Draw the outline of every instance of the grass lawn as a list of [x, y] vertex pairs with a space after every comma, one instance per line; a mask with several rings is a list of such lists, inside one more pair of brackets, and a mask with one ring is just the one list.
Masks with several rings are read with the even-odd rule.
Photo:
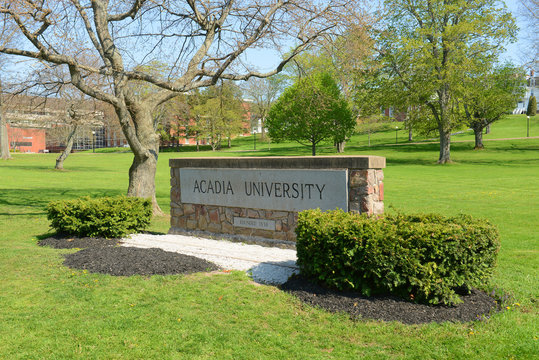
[[[539, 359], [539, 139], [485, 142], [486, 150], [473, 151], [473, 143], [453, 143], [452, 149], [453, 164], [441, 166], [435, 164], [438, 154], [437, 144], [391, 145], [395, 132], [380, 133], [382, 140], [368, 147], [364, 137], [354, 137], [347, 145], [347, 153], [386, 156], [385, 203], [388, 211], [460, 213], [486, 218], [499, 227], [502, 244], [498, 267], [491, 284], [514, 296], [509, 309], [484, 321], [419, 325], [367, 321], [353, 322], [346, 317], [306, 306], [274, 287], [255, 285], [241, 272], [183, 276], [115, 277], [64, 268], [62, 255], [75, 250], [57, 250], [36, 246], [37, 237], [50, 231], [43, 207], [51, 200], [76, 198], [84, 195], [97, 196], [123, 194], [127, 187], [127, 172], [132, 159], [130, 153], [80, 153], [69, 156], [62, 172], [53, 170], [55, 154], [15, 154], [13, 160], [0, 162], [0, 359], [259, 359], [385, 359], [389, 358], [446, 359]], [[309, 155], [311, 149], [290, 143], [272, 144], [257, 142], [257, 151], [252, 151], [253, 138], [235, 140], [233, 149], [215, 153], [161, 153], [157, 173], [157, 198], [163, 210], [168, 213], [169, 179], [168, 159], [181, 156]], [[495, 138], [526, 136], [526, 128], [521, 126], [519, 116], [493, 126], [491, 136]], [[154, 219], [152, 231], [168, 231], [168, 218]], [[320, 155], [334, 154], [330, 146], [320, 147]]]

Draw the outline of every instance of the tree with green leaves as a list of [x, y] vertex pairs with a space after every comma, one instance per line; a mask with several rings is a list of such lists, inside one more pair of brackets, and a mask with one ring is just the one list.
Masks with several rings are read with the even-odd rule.
[[483, 131], [486, 127], [510, 113], [524, 93], [525, 75], [522, 69], [506, 64], [507, 65], [492, 67], [481, 71], [474, 76], [470, 75], [465, 78], [466, 84], [464, 93], [461, 100], [464, 109], [467, 126], [473, 129], [475, 136], [475, 149], [480, 149], [484, 148], [482, 139], [483, 135]]
[[267, 125], [270, 138], [275, 141], [292, 140], [312, 148], [312, 156], [316, 156], [316, 145], [325, 140], [342, 141], [352, 133], [355, 125], [355, 120], [348, 105], [334, 79], [328, 73], [321, 73], [299, 79], [290, 87], [288, 87], [270, 109]]
[[537, 111], [537, 104], [536, 97], [533, 95], [531, 95], [528, 101], [528, 105], [526, 113], [527, 116], [535, 116]]
[[378, 34], [377, 41], [385, 77], [401, 84], [406, 94], [413, 94], [413, 99], [421, 106], [428, 108], [432, 116], [427, 118], [433, 121], [432, 127], [437, 127], [440, 140], [440, 151], [438, 163], [451, 162], [450, 151], [451, 132], [463, 124], [459, 111], [458, 99], [465, 91], [463, 78], [470, 73], [474, 73], [485, 62], [494, 61], [504, 49], [503, 45], [510, 40], [514, 40], [517, 29], [514, 19], [503, 3], [493, 0], [387, 0], [383, 2], [387, 10], [385, 26]]
[[191, 114], [195, 117], [200, 136], [208, 138], [213, 151], [219, 149], [223, 137], [228, 138], [228, 145], [230, 148], [230, 140], [232, 136], [237, 134], [241, 131], [245, 110], [242, 104], [241, 94], [241, 90], [235, 83], [228, 81], [221, 81], [218, 85], [210, 87], [200, 93], [199, 103], [193, 107]]

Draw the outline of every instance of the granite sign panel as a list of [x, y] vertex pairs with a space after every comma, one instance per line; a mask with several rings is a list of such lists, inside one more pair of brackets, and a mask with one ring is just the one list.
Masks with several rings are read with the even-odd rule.
[[348, 170], [276, 170], [254, 169], [235, 169], [223, 168], [219, 169], [201, 168], [180, 168], [181, 203], [186, 203], [273, 210], [298, 211], [314, 208], [329, 210], [339, 208], [348, 211]]

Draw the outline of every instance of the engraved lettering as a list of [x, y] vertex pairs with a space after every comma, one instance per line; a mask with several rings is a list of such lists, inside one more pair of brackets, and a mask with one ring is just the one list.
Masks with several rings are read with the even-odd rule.
[[265, 181], [264, 183], [266, 190], [267, 193], [270, 198], [272, 195], [273, 187], [273, 183], [271, 183], [271, 185], [268, 189], [268, 185]]
[[283, 183], [283, 197], [291, 198], [290, 197], [289, 193], [290, 187], [291, 186], [287, 183]]
[[311, 190], [314, 186], [314, 184], [305, 184], [305, 185], [308, 189], [308, 197], [309, 199], [313, 198], [311, 196]]
[[297, 199], [299, 196], [298, 183], [293, 183], [292, 185], [292, 189], [294, 193], [294, 195], [292, 195], [292, 198]]
[[259, 185], [260, 183], [258, 184], [253, 182], [252, 184], [253, 194], [254, 196], [255, 194], [256, 193], [259, 197], [260, 195], [260, 189]]
[[201, 180], [200, 182], [201, 190], [202, 193], [206, 193], [207, 192], [207, 188], [205, 186], [206, 182], [205, 180]]
[[319, 192], [320, 196], [320, 200], [322, 200], [322, 193], [326, 185], [325, 183], [322, 187], [321, 189], [317, 183], [316, 186]]
[[249, 188], [248, 186], [248, 182], [244, 182], [245, 193], [247, 196], [251, 196], [252, 194], [252, 183], [249, 182]]
[[274, 183], [275, 187], [275, 197], [282, 197], [281, 187], [282, 183]]

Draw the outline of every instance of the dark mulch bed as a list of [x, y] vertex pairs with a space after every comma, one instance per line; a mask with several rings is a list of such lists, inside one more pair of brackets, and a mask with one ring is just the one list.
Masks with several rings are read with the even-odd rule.
[[[407, 324], [450, 321], [463, 322], [487, 318], [490, 313], [499, 309], [495, 300], [483, 292], [474, 289], [470, 295], [461, 295], [463, 303], [455, 306], [431, 306], [413, 303], [399, 298], [389, 296], [363, 297], [355, 293], [334, 291], [315, 284], [300, 276], [295, 276], [281, 286], [282, 290], [293, 294], [306, 304], [319, 307], [332, 312], [341, 312], [348, 313], [352, 319], [370, 319], [388, 321], [397, 321]], [[120, 239], [62, 237], [59, 235], [39, 241], [39, 245], [57, 248], [79, 248], [84, 249], [75, 253], [67, 255], [64, 264], [68, 267], [117, 276], [180, 274], [218, 270], [217, 265], [196, 257], [184, 255], [153, 248], [147, 249], [117, 246]]]
[[212, 271], [220, 269], [217, 265], [202, 259], [190, 256], [172, 252], [168, 252], [161, 249], [153, 248], [146, 249], [142, 248], [126, 247], [91, 247], [65, 256], [64, 264], [70, 268], [83, 269], [93, 272], [113, 275], [118, 276], [149, 275], [188, 274], [190, 273]]
[[58, 234], [41, 240], [37, 243], [41, 246], [47, 246], [58, 249], [86, 248], [92, 247], [115, 246], [119, 244], [119, 239], [110, 239], [100, 238], [86, 237], [82, 238], [65, 236]]
[[319, 285], [315, 284], [300, 276], [294, 276], [281, 286], [281, 289], [298, 297], [301, 301], [310, 305], [319, 307], [332, 312], [341, 312], [348, 313], [352, 319], [370, 319], [388, 321], [397, 321], [407, 324], [415, 324], [446, 321], [463, 322], [487, 318], [491, 312], [499, 309], [496, 301], [485, 293], [474, 289], [470, 295], [461, 295], [462, 303], [455, 306], [432, 306], [410, 302], [400, 298], [388, 296], [364, 297], [356, 293], [348, 292], [340, 292], [325, 288]]

